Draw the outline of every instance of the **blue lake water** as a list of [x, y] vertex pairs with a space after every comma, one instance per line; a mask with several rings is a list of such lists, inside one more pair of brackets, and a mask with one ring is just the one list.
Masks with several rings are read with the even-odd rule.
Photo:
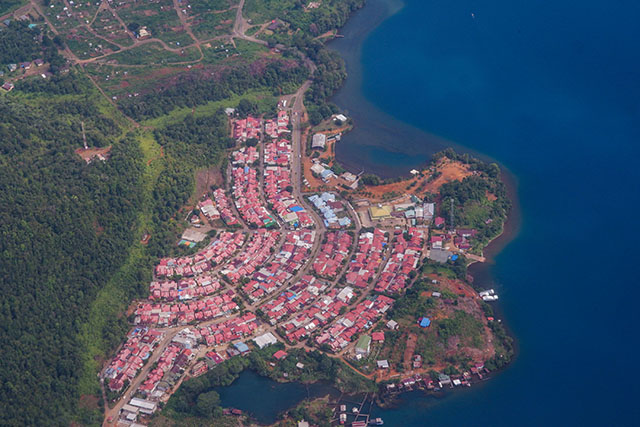
[[328, 385], [318, 383], [307, 385], [296, 383], [279, 383], [268, 378], [259, 376], [254, 371], [244, 371], [231, 386], [215, 389], [220, 395], [222, 406], [239, 409], [251, 415], [253, 419], [264, 425], [275, 423], [284, 411], [291, 409], [307, 398], [312, 399], [329, 395], [336, 397], [337, 391]]
[[640, 419], [639, 388], [632, 376], [639, 353], [638, 312], [638, 211], [640, 207], [640, 48], [640, 3], [627, 0], [548, 1], [414, 0], [371, 0], [342, 30], [346, 37], [330, 44], [346, 58], [350, 78], [333, 100], [355, 119], [357, 128], [337, 146], [337, 157], [353, 170], [377, 171], [384, 175], [402, 174], [428, 160], [431, 154], [449, 145], [497, 160], [515, 176], [522, 223], [517, 237], [498, 254], [489, 270], [501, 297], [500, 310], [519, 343], [519, 358], [507, 369], [483, 385], [436, 399], [417, 394], [407, 395], [398, 409], [374, 411], [391, 426], [456, 425], [637, 425]]

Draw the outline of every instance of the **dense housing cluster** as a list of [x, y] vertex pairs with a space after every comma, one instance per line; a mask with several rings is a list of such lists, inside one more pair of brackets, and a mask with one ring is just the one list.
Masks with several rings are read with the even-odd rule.
[[[404, 229], [362, 228], [350, 215], [348, 204], [335, 193], [327, 192], [310, 194], [305, 201], [295, 187], [301, 183], [291, 180], [295, 160], [291, 143], [287, 138], [289, 130], [289, 116], [281, 111], [275, 119], [254, 118], [232, 119], [232, 135], [240, 145], [231, 152], [228, 178], [239, 219], [235, 214], [223, 186], [209, 192], [198, 201], [199, 216], [208, 222], [208, 228], [219, 228], [223, 223], [226, 230], [217, 232], [210, 243], [193, 255], [161, 259], [155, 269], [149, 299], [138, 304], [134, 314], [137, 334], [149, 327], [167, 328], [179, 332], [157, 349], [152, 345], [145, 349], [145, 357], [154, 361], [153, 369], [140, 373], [143, 363], [134, 358], [126, 372], [130, 381], [137, 375], [144, 375], [135, 395], [122, 413], [131, 417], [135, 408], [152, 413], [160, 400], [190, 367], [191, 375], [200, 375], [228, 358], [249, 353], [253, 344], [260, 348], [282, 341], [291, 346], [302, 342], [326, 351], [342, 354], [352, 348], [357, 355], [363, 344], [354, 340], [372, 328], [393, 305], [394, 300], [386, 295], [371, 295], [372, 291], [394, 296], [406, 290], [421, 259], [428, 232], [422, 225]], [[374, 343], [385, 339], [376, 331]], [[193, 360], [196, 353], [205, 355], [200, 360]], [[275, 359], [287, 357], [283, 350]]]
[[358, 244], [356, 253], [350, 263], [348, 271], [345, 277], [348, 284], [354, 285], [358, 288], [366, 288], [373, 280], [376, 274], [378, 268], [382, 263], [383, 259], [382, 254], [384, 249], [388, 243], [388, 239], [383, 230], [375, 228], [374, 230], [361, 233], [358, 239]]

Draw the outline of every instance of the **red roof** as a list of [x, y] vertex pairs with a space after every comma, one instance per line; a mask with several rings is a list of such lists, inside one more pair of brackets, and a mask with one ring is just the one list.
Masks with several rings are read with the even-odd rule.
[[385, 339], [384, 332], [379, 331], [381, 332], [374, 332], [372, 333], [372, 337], [373, 341], [377, 341], [384, 342]]
[[275, 359], [280, 360], [284, 358], [288, 355], [285, 351], [281, 350], [280, 350], [273, 354]]

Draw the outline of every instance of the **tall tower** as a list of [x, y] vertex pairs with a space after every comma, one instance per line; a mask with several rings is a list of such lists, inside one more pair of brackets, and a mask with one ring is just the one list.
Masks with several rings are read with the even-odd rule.
[[454, 201], [452, 197], [450, 200], [450, 227], [452, 231], [454, 228]]
[[84, 125], [84, 121], [81, 121], [81, 125], [83, 141], [84, 149], [86, 150], [88, 149], [88, 145], [87, 145], [85, 129]]

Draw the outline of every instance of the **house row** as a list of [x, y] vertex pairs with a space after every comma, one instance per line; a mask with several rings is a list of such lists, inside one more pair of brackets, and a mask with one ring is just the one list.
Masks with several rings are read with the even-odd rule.
[[268, 165], [285, 167], [289, 167], [291, 161], [292, 151], [291, 143], [288, 140], [280, 139], [276, 141], [270, 142], [264, 144], [264, 163]]
[[471, 241], [477, 234], [477, 229], [457, 229], [454, 238], [454, 243], [456, 247], [461, 250], [467, 250], [471, 248]]
[[301, 341], [316, 331], [327, 325], [331, 320], [339, 316], [341, 311], [347, 308], [350, 301], [354, 297], [353, 289], [349, 287], [342, 288], [344, 289], [334, 288], [317, 298], [311, 305], [291, 316], [289, 320], [282, 324], [281, 327], [286, 338], [289, 342], [294, 343]]
[[247, 224], [259, 227], [269, 227], [277, 224], [272, 216], [262, 204], [259, 193], [257, 173], [256, 169], [248, 166], [232, 169], [233, 191], [236, 207]]
[[149, 299], [154, 300], [164, 300], [168, 301], [181, 300], [187, 300], [212, 294], [221, 289], [222, 285], [212, 273], [207, 273], [191, 278], [184, 278], [177, 281], [168, 280], [166, 281], [153, 281], [150, 285], [150, 295]]
[[269, 136], [274, 139], [285, 133], [289, 133], [290, 131], [288, 128], [289, 122], [289, 118], [288, 113], [284, 110], [280, 110], [277, 115], [277, 119], [269, 119], [265, 121], [265, 133]]
[[280, 236], [280, 232], [260, 229], [251, 234], [251, 239], [242, 251], [226, 266], [219, 272], [233, 283], [237, 283], [243, 278], [251, 276], [259, 267], [265, 263], [270, 256]]
[[382, 272], [376, 281], [375, 288], [375, 292], [398, 293], [407, 287], [410, 281], [409, 272], [416, 270], [421, 257], [425, 241], [424, 236], [426, 231], [414, 227], [410, 227], [407, 232], [407, 236], [400, 230], [396, 231], [395, 241], [393, 242], [390, 257]]
[[129, 333], [125, 342], [122, 346], [105, 371], [103, 377], [108, 383], [108, 387], [113, 391], [120, 391], [124, 386], [125, 381], [130, 381], [134, 379], [138, 371], [150, 356], [154, 348], [162, 338], [164, 334], [162, 332], [144, 327], [136, 327]]
[[243, 147], [238, 150], [232, 152], [231, 157], [231, 161], [232, 165], [237, 166], [251, 165], [259, 160], [259, 153], [258, 149], [254, 146], [249, 146], [247, 147]]
[[154, 270], [157, 277], [166, 277], [177, 276], [190, 277], [201, 274], [211, 269], [214, 265], [218, 265], [225, 262], [230, 259], [235, 252], [244, 244], [245, 238], [245, 234], [239, 231], [234, 233], [226, 232], [220, 233], [216, 239], [199, 252], [192, 256], [176, 258], [162, 258]]
[[249, 336], [254, 333], [260, 324], [258, 319], [253, 313], [249, 312], [241, 316], [222, 322], [198, 328], [198, 332], [200, 339], [208, 346], [213, 346], [228, 343]]
[[391, 216], [405, 218], [413, 224], [430, 224], [435, 214], [435, 203], [430, 202], [428, 203], [421, 203], [415, 196], [411, 196], [411, 201], [394, 205], [394, 211]]
[[285, 240], [280, 249], [270, 261], [252, 275], [252, 279], [247, 284], [243, 286], [243, 290], [250, 300], [257, 301], [265, 296], [274, 292], [286, 284], [304, 265], [308, 258], [316, 236], [315, 230], [298, 230], [285, 233]]
[[291, 192], [292, 188], [291, 177], [289, 168], [277, 166], [266, 166], [264, 170], [264, 178], [265, 194], [267, 201], [271, 206], [273, 211], [286, 223], [296, 227], [310, 227], [314, 225], [312, 218], [293, 196]]
[[191, 322], [198, 321], [206, 321], [230, 313], [238, 308], [237, 303], [232, 300], [236, 297], [234, 290], [229, 290], [221, 295], [213, 296], [208, 296], [196, 301], [176, 303], [177, 304], [141, 302], [135, 311], [135, 324], [142, 325], [156, 325], [160, 326], [185, 325]]
[[310, 275], [305, 275], [296, 283], [283, 292], [277, 297], [263, 305], [261, 309], [272, 326], [287, 316], [292, 315], [311, 305], [315, 300], [328, 286], [326, 282], [317, 279]]
[[184, 352], [188, 352], [188, 355], [191, 355], [191, 350], [185, 350], [174, 344], [171, 344], [166, 347], [157, 362], [157, 366], [149, 372], [143, 383], [139, 386], [138, 391], [147, 395], [151, 395], [156, 389], [159, 383], [165, 375], [165, 373], [173, 367], [173, 364], [177, 357]]
[[148, 373], [146, 378], [143, 383], [139, 386], [138, 391], [144, 395], [147, 399], [154, 401], [159, 401], [164, 395], [177, 381], [183, 374], [191, 360], [194, 358], [197, 351], [198, 343], [197, 337], [193, 330], [187, 328], [176, 335], [168, 346], [163, 351], [156, 363], [156, 366]]
[[216, 205], [216, 208], [220, 214], [221, 219], [225, 222], [226, 225], [231, 226], [238, 225], [239, 221], [232, 212], [230, 203], [223, 189], [217, 188], [213, 193]]
[[348, 233], [344, 231], [331, 231], [326, 234], [326, 240], [322, 245], [319, 253], [313, 263], [313, 271], [318, 276], [332, 279], [336, 278], [348, 256], [353, 242], [352, 236]]
[[383, 252], [388, 242], [385, 232], [377, 228], [372, 232], [364, 232], [359, 235], [356, 251], [350, 263], [345, 277], [348, 284], [353, 285], [359, 288], [366, 288], [369, 283], [374, 279], [378, 268], [381, 264], [383, 260]]
[[10, 72], [14, 72], [15, 71], [19, 68], [21, 69], [28, 70], [32, 68], [32, 66], [40, 67], [41, 66], [45, 63], [43, 59], [39, 58], [31, 62], [31, 61], [22, 62], [18, 64], [12, 63], [7, 66]]
[[329, 228], [345, 228], [351, 226], [351, 220], [346, 212], [343, 203], [337, 200], [335, 194], [325, 192], [318, 195], [314, 195], [307, 197], [310, 201], [320, 213], [323, 217], [325, 226]]
[[233, 132], [233, 138], [239, 141], [245, 142], [248, 139], [255, 138], [259, 138], [262, 127], [261, 120], [250, 116], [245, 119], [239, 119], [233, 120], [232, 126]]
[[378, 319], [381, 318], [392, 305], [394, 300], [388, 297], [382, 295], [378, 295], [369, 298], [361, 302], [354, 308], [339, 319], [321, 334], [315, 340], [318, 345], [326, 344], [333, 352], [337, 352], [345, 348], [356, 334], [360, 335], [363, 332], [371, 328]]

